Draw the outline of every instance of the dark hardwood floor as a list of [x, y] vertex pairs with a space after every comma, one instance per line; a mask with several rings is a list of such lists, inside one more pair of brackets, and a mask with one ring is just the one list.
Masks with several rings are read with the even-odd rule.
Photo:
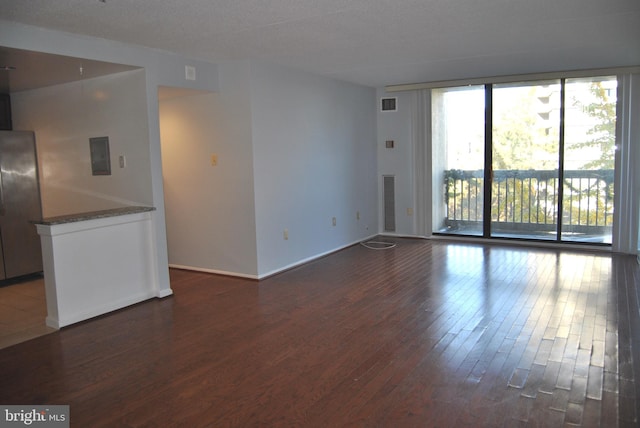
[[636, 257], [604, 254], [396, 239], [396, 249], [375, 251], [358, 245], [260, 282], [177, 270], [171, 272], [174, 297], [146, 302], [0, 351], [0, 404], [70, 404], [72, 427], [148, 426], [153, 427], [251, 427], [255, 426], [328, 427], [357, 426], [390, 427], [466, 427], [569, 426], [618, 427], [636, 426], [639, 398], [638, 374], [640, 334], [638, 303], [640, 275]]

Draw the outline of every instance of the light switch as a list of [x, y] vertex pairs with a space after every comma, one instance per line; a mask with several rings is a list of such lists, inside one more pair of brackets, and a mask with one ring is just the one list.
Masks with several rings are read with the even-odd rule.
[[119, 167], [121, 168], [125, 168], [126, 166], [126, 159], [124, 155], [120, 155], [119, 158]]

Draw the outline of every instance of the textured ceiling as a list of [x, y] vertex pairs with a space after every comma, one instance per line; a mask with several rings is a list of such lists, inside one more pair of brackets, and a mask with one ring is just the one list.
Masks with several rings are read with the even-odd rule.
[[640, 0], [249, 0], [107, 0], [103, 2], [96, 0], [0, 0], [0, 19], [173, 51], [191, 57], [216, 62], [234, 59], [262, 59], [369, 86], [546, 71], [640, 65]]

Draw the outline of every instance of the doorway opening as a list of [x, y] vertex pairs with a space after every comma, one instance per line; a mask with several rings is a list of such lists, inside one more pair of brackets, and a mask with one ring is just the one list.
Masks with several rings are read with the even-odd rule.
[[215, 165], [219, 152], [215, 145], [218, 140], [213, 118], [216, 93], [207, 91], [161, 86], [158, 90], [160, 134], [161, 146], [166, 229], [169, 266], [187, 269], [206, 266], [206, 258], [210, 257], [206, 247], [212, 237], [208, 230], [211, 218], [212, 207], [220, 203], [220, 195], [215, 195], [211, 182], [220, 168]]

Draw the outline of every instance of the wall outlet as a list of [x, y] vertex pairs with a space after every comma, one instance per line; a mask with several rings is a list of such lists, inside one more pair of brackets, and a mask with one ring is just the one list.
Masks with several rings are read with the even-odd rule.
[[218, 162], [218, 158], [216, 154], [211, 154], [210, 161], [212, 166], [217, 166]]
[[332, 220], [332, 225], [335, 226], [337, 225], [337, 222], [336, 217], [333, 217]]
[[196, 79], [196, 69], [194, 66], [190, 66], [186, 65], [185, 68], [185, 78], [186, 80], [195, 81]]
[[360, 213], [358, 210], [356, 213], [356, 220], [360, 220]]
[[288, 240], [289, 238], [288, 230], [286, 229], [284, 229], [283, 234], [283, 238], [284, 240]]
[[412, 216], [413, 214], [413, 208], [407, 208], [407, 216]]

